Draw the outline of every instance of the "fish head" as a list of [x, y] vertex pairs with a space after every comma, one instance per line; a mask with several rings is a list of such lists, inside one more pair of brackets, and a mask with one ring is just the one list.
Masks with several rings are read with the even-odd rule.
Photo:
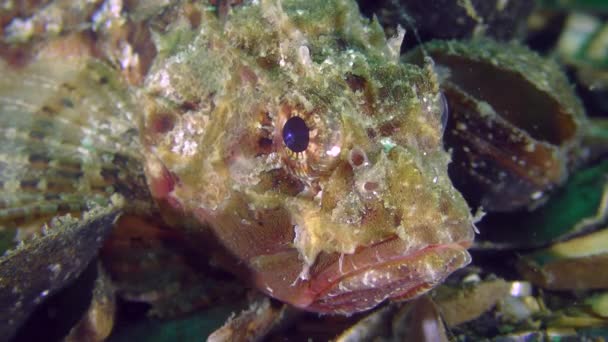
[[192, 41], [180, 50], [156, 62], [148, 76], [142, 101], [145, 114], [140, 125], [147, 152], [146, 171], [151, 192], [160, 203], [194, 220], [184, 223], [173, 217], [175, 225], [189, 226], [189, 231], [206, 228], [239, 263], [255, 286], [273, 297], [310, 311], [348, 314], [372, 308], [387, 299], [404, 300], [428, 290], [471, 259], [466, 250], [473, 238], [472, 218], [464, 199], [453, 187], [446, 172], [450, 157], [442, 146], [442, 99], [431, 61], [424, 68], [399, 62], [399, 43], [385, 39], [381, 27], [360, 17], [356, 5], [348, 1], [320, 2], [316, 5], [301, 1], [264, 2], [234, 10], [224, 23], [204, 16], [204, 24]]

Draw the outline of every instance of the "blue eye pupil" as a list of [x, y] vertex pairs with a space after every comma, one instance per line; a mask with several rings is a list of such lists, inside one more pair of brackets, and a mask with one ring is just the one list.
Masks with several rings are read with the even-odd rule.
[[305, 151], [307, 149], [309, 142], [309, 129], [304, 120], [300, 117], [294, 116], [287, 120], [287, 121], [283, 127], [282, 134], [285, 145], [292, 151], [297, 153]]

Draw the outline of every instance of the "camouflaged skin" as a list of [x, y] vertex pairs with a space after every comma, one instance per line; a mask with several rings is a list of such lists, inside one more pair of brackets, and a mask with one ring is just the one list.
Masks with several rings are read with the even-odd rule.
[[[430, 63], [423, 68], [398, 63], [401, 35], [387, 41], [377, 22], [363, 19], [351, 1], [262, 1], [235, 7], [223, 19], [205, 11], [194, 34], [190, 22], [176, 22], [170, 33], [158, 39], [159, 54], [145, 80], [139, 103], [144, 110], [140, 128], [146, 149], [146, 172], [153, 196], [164, 206], [197, 218], [194, 225], [209, 226], [220, 243], [243, 264], [250, 279], [265, 293], [311, 311], [348, 313], [370, 308], [389, 297], [411, 297], [431, 287], [470, 259], [465, 250], [473, 238], [472, 219], [465, 203], [446, 175], [449, 154], [442, 150], [441, 103], [436, 76]], [[284, 123], [295, 115], [303, 119], [310, 131], [310, 142], [304, 152], [292, 152], [281, 139]]]
[[[160, 5], [142, 16], [117, 10], [106, 3], [91, 17], [95, 40], [90, 35], [68, 34], [30, 55], [23, 66], [6, 57], [0, 66], [5, 76], [0, 81], [0, 117], [4, 132], [0, 173], [3, 189], [0, 216], [4, 231], [24, 233], [42, 226], [58, 214], [78, 214], [100, 204], [107, 206], [115, 193], [127, 199], [122, 211], [147, 215], [160, 209], [165, 223], [185, 235], [191, 246], [204, 253], [212, 242], [237, 261], [234, 270], [268, 295], [311, 311], [348, 314], [373, 307], [386, 299], [407, 299], [422, 293], [471, 260], [466, 250], [473, 238], [473, 221], [466, 203], [452, 186], [446, 171], [451, 156], [442, 149], [441, 100], [436, 75], [430, 62], [423, 67], [399, 63], [399, 53], [403, 32], [387, 41], [378, 23], [361, 17], [354, 1], [252, 1], [219, 10], [207, 3], [177, 3], [171, 11]], [[310, 143], [305, 151], [294, 154], [281, 139], [284, 123], [295, 115], [303, 118], [309, 130]], [[133, 24], [126, 34], [118, 29], [124, 22]], [[142, 27], [150, 30], [138, 36]]]

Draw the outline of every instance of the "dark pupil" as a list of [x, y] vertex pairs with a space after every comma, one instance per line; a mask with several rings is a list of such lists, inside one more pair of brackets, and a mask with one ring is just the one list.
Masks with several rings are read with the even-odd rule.
[[294, 152], [298, 153], [304, 151], [308, 147], [309, 141], [309, 129], [306, 124], [304, 120], [300, 117], [294, 116], [287, 120], [283, 128], [282, 134], [284, 142], [288, 148]]

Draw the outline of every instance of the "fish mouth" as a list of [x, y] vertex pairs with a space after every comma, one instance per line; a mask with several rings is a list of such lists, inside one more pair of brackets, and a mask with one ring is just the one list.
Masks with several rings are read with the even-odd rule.
[[404, 241], [396, 237], [362, 249], [353, 254], [342, 255], [310, 280], [309, 296], [313, 299], [306, 304], [304, 309], [318, 312], [350, 314], [370, 309], [386, 300], [405, 300], [422, 294], [441, 282], [453, 271], [468, 264], [471, 258], [466, 249], [470, 242], [429, 245], [414, 250], [410, 249], [404, 250]]

